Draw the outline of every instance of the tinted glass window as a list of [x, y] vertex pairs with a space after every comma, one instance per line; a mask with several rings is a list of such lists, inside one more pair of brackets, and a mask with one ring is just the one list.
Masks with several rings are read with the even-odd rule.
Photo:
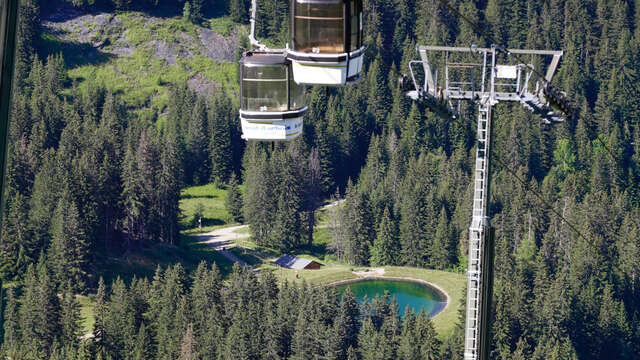
[[294, 110], [299, 109], [305, 106], [305, 101], [304, 86], [296, 84], [292, 77], [290, 80], [291, 102], [290, 110]]
[[276, 65], [262, 66], [243, 65], [242, 93], [242, 109], [252, 111], [286, 111], [288, 108], [287, 83], [286, 70], [284, 66]]
[[351, 38], [350, 40], [351, 44], [350, 51], [354, 51], [360, 48], [362, 43], [362, 4], [361, 0], [351, 0], [350, 9], [350, 34]]
[[295, 4], [294, 29], [293, 49], [296, 51], [314, 53], [344, 53], [344, 14], [342, 1], [310, 2], [303, 0], [297, 0]]

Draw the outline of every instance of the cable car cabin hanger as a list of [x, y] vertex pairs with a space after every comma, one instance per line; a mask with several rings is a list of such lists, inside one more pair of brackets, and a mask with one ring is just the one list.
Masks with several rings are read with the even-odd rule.
[[292, 39], [291, 47], [286, 49], [286, 56], [292, 63], [294, 79], [299, 84], [322, 85], [344, 85], [353, 83], [360, 80], [362, 71], [364, 50], [363, 41], [363, 20], [362, 13], [363, 9], [362, 0], [292, 0], [291, 6], [292, 18], [292, 25], [291, 29]]
[[242, 131], [242, 138], [246, 140], [291, 140], [297, 137], [302, 133], [303, 125], [303, 117], [308, 111], [305, 101], [304, 88], [293, 80], [291, 64], [281, 52], [253, 51], [245, 53], [240, 61], [240, 88], [241, 98], [240, 115]]

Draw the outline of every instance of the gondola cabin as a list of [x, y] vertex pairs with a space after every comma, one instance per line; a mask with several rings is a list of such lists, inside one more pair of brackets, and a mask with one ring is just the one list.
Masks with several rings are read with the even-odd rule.
[[304, 88], [293, 80], [291, 65], [283, 53], [253, 52], [247, 52], [240, 61], [241, 97], [240, 115], [242, 130], [242, 137], [246, 140], [291, 140], [302, 134], [303, 124], [303, 117], [309, 109], [305, 104]]
[[292, 0], [292, 43], [287, 50], [287, 57], [292, 63], [294, 79], [298, 84], [329, 85], [343, 85], [359, 81], [362, 72], [364, 48], [363, 43], [362, 0]]

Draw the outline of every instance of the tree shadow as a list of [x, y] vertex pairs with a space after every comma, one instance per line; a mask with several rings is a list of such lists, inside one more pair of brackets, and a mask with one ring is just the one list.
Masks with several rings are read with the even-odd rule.
[[[57, 22], [65, 22], [86, 15], [97, 15], [103, 13], [116, 13], [121, 11], [115, 10], [113, 6], [105, 2], [100, 2], [91, 6], [76, 7], [64, 1], [59, 1], [54, 6], [42, 8], [42, 19], [46, 21]], [[135, 11], [143, 13], [150, 16], [161, 18], [170, 18], [183, 15], [184, 3], [161, 3], [156, 6], [152, 6], [141, 1], [133, 1], [131, 6], [127, 11]], [[205, 20], [224, 16], [228, 14], [227, 6], [222, 3], [217, 5], [207, 5], [203, 10], [203, 16]]]
[[299, 249], [293, 252], [296, 255], [310, 255], [319, 259], [323, 259], [327, 253], [327, 248], [326, 244], [315, 244], [311, 245], [306, 245], [299, 247]]
[[61, 53], [64, 59], [67, 68], [72, 68], [87, 65], [97, 65], [105, 63], [117, 56], [103, 51], [89, 43], [84, 43], [65, 41], [53, 35], [45, 34], [40, 38], [40, 54], [45, 58], [50, 55], [56, 55]]
[[184, 199], [199, 199], [197, 198], [211, 199], [218, 198], [218, 196], [216, 195], [207, 194], [203, 195], [196, 195], [184, 194], [182, 195], [181, 196], [181, 200]]
[[203, 227], [210, 226], [217, 226], [226, 224], [227, 223], [221, 220], [222, 219], [212, 218], [207, 218], [203, 217], [202, 220], [202, 225]]

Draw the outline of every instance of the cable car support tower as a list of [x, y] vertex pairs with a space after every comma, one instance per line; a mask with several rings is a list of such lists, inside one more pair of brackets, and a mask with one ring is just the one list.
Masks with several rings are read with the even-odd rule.
[[[474, 167], [472, 220], [469, 230], [468, 259], [468, 275], [464, 353], [464, 360], [487, 360], [489, 356], [489, 320], [493, 273], [493, 235], [488, 208], [489, 199], [492, 118], [492, 107], [502, 101], [513, 101], [521, 103], [527, 109], [540, 116], [546, 124], [564, 121], [563, 115], [557, 113], [554, 106], [566, 112], [568, 105], [563, 93], [556, 90], [550, 83], [563, 53], [559, 51], [539, 50], [508, 50], [495, 45], [488, 48], [468, 47], [418, 46], [421, 60], [410, 62], [411, 80], [405, 75], [401, 79], [401, 85], [410, 98], [423, 104], [446, 120], [460, 118], [460, 102], [471, 101], [478, 105], [477, 144]], [[541, 74], [535, 67], [537, 56], [540, 64], [548, 64], [545, 76], [532, 83], [532, 75]], [[413, 68], [419, 64], [424, 72], [424, 82], [419, 85]], [[522, 58], [531, 58], [531, 63], [517, 63]], [[438, 83], [438, 70], [444, 75]]]

